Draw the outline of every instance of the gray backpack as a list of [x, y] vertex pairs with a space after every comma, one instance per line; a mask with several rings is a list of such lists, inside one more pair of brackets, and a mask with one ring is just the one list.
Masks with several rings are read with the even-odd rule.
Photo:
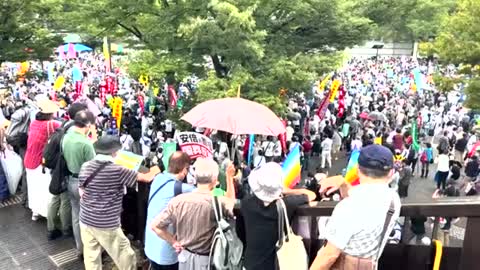
[[214, 235], [209, 257], [210, 266], [213, 266], [217, 270], [242, 270], [242, 264], [243, 244], [236, 234], [234, 227], [229, 224], [223, 217], [222, 204], [219, 202], [218, 197], [214, 196], [212, 201], [216, 220], [218, 225]]

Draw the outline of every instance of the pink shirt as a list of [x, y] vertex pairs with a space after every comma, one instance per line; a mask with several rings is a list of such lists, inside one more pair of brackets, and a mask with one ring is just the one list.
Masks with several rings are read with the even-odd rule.
[[48, 141], [48, 137], [52, 135], [57, 128], [62, 124], [56, 121], [44, 121], [34, 120], [30, 125], [28, 136], [27, 147], [24, 160], [24, 165], [26, 169], [35, 169], [42, 164], [42, 156], [43, 150]]

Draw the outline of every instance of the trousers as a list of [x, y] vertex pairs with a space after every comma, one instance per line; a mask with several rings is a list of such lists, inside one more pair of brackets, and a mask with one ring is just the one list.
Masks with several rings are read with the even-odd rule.
[[84, 262], [86, 270], [102, 270], [102, 260], [101, 258], [102, 248], [107, 252], [114, 262], [119, 270], [136, 270], [136, 256], [134, 251], [131, 247], [128, 239], [124, 234], [120, 227], [112, 229], [104, 229], [96, 228], [82, 224], [80, 224], [81, 234], [83, 245]]
[[60, 230], [64, 232], [69, 231], [72, 225], [72, 218], [70, 200], [67, 192], [62, 193], [62, 194], [54, 196], [50, 202], [48, 209], [47, 222], [47, 227], [48, 231]]
[[72, 227], [75, 241], [76, 245], [77, 251], [81, 253], [83, 251], [83, 247], [81, 238], [81, 234], [79, 222], [80, 208], [79, 182], [77, 178], [70, 176], [68, 182], [67, 188], [71, 206], [72, 220]]

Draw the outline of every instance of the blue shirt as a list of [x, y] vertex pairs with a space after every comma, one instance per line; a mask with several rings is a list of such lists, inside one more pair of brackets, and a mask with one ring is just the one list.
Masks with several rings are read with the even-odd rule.
[[[150, 260], [160, 265], [171, 265], [178, 262], [177, 254], [172, 246], [155, 234], [155, 232], [150, 228], [153, 221], [167, 206], [170, 201], [174, 196], [174, 181], [173, 181], [166, 184], [153, 198], [148, 206], [147, 215], [147, 220], [145, 234], [145, 254]], [[157, 189], [170, 179], [177, 181], [173, 175], [169, 173], [164, 173], [156, 176], [151, 185], [149, 199]], [[186, 184], [182, 184], [182, 193], [188, 193], [193, 191], [195, 187]], [[174, 234], [173, 226], [169, 226], [168, 231], [173, 234]]]

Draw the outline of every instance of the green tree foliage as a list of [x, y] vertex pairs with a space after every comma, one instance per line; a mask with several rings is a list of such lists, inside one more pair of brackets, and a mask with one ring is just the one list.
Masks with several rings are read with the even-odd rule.
[[377, 27], [375, 32], [377, 38], [383, 38], [388, 40], [403, 41], [428, 40], [437, 35], [441, 23], [448, 14], [452, 12], [455, 6], [456, 0], [403, 0], [399, 1], [383, 0], [358, 0], [358, 7], [366, 16], [376, 23]]
[[[462, 81], [467, 84], [465, 91], [467, 95], [467, 106], [473, 109], [480, 109], [480, 1], [474, 0], [458, 0], [455, 11], [451, 16], [445, 18], [440, 27], [440, 31], [434, 43], [434, 49], [443, 63], [452, 63], [460, 66], [460, 73], [464, 75]], [[448, 78], [443, 78], [443, 80], [448, 80]]]
[[317, 80], [325, 73], [333, 70], [340, 65], [342, 58], [340, 53], [345, 47], [360, 43], [370, 37], [371, 21], [352, 8], [353, 0], [346, 1], [340, 0], [198, 0], [181, 1], [165, 0], [74, 0], [65, 2], [63, 16], [69, 19], [69, 25], [78, 32], [88, 33], [94, 36], [108, 35], [120, 37], [144, 48], [145, 52], [138, 54], [129, 65], [129, 70], [135, 77], [145, 73], [157, 78], [171, 77], [170, 83], [179, 82], [186, 75], [194, 73], [202, 79], [196, 97], [197, 102], [217, 97], [236, 96], [238, 87], [241, 86], [241, 96], [264, 103], [279, 113], [283, 110], [285, 103], [279, 95], [279, 89], [287, 89], [289, 93], [309, 91], [313, 81]]
[[52, 31], [52, 18], [50, 15], [55, 13], [56, 3], [51, 0], [38, 0], [34, 1], [18, 0], [2, 0], [0, 4], [0, 63], [6, 61], [23, 61], [29, 59], [44, 59], [49, 57], [52, 53], [54, 48], [60, 44], [61, 38], [57, 37]]

